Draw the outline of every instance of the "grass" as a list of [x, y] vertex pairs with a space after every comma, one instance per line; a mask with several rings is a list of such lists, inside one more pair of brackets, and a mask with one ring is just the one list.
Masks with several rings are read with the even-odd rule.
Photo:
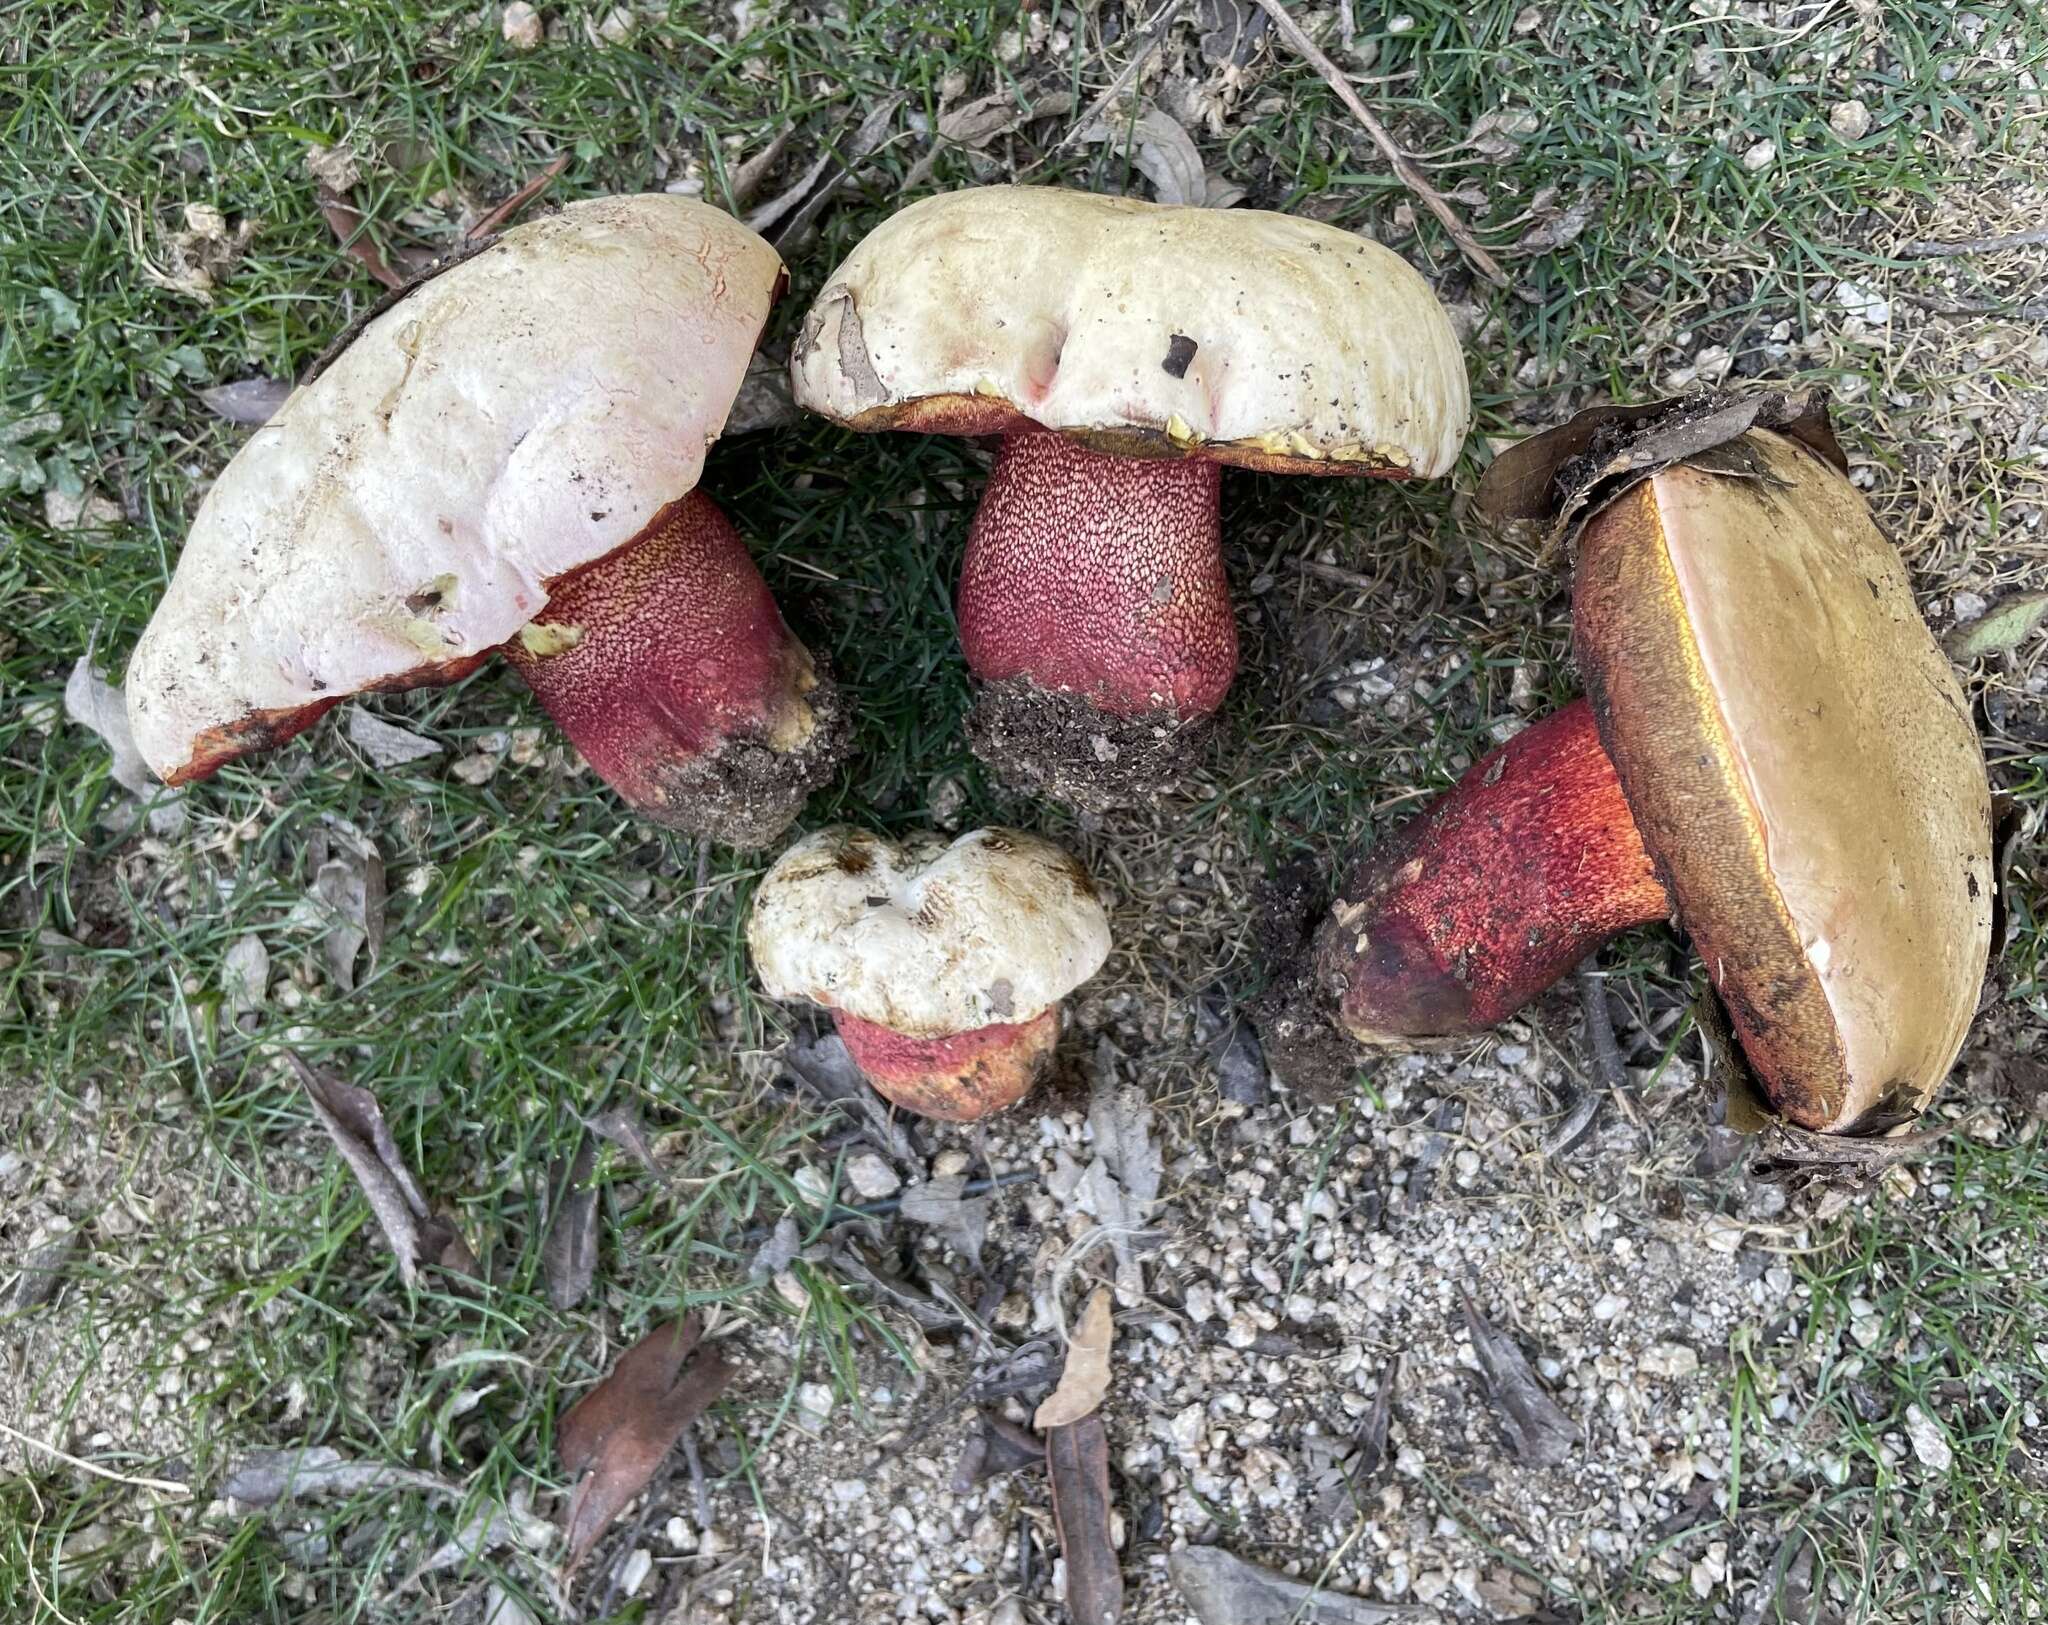
[[[602, 8], [551, 10], [567, 37], [519, 56], [467, 5], [172, 3], [156, 8], [16, 3], [0, 51], [0, 481], [10, 486], [0, 518], [0, 1118], [13, 1142], [71, 1167], [98, 1240], [86, 1331], [135, 1352], [141, 1389], [188, 1365], [205, 1377], [163, 1404], [197, 1473], [249, 1435], [322, 1439], [363, 1457], [442, 1465], [465, 1483], [463, 1504], [308, 1509], [289, 1526], [333, 1543], [286, 1561], [270, 1526], [142, 1510], [122, 1485], [41, 1469], [0, 1487], [0, 1594], [76, 1621], [368, 1618], [363, 1528], [455, 1530], [472, 1511], [552, 1488], [551, 1426], [562, 1399], [653, 1318], [702, 1302], [792, 1338], [795, 1357], [732, 1402], [739, 1439], [772, 1425], [806, 1369], [856, 1389], [858, 1303], [817, 1270], [806, 1311], [747, 1281], [737, 1235], [800, 1200], [789, 1170], [818, 1156], [806, 1112], [767, 1093], [749, 1063], [781, 1021], [754, 1001], [736, 928], [754, 865], [635, 825], [594, 780], [511, 763], [473, 787], [445, 769], [499, 733], [544, 722], [504, 673], [377, 704], [449, 753], [387, 774], [364, 770], [333, 726], [194, 792], [185, 836], [156, 846], [127, 831], [97, 742], [50, 719], [72, 660], [90, 645], [118, 667], [159, 593], [204, 482], [238, 443], [194, 398], [204, 383], [299, 371], [375, 290], [340, 257], [312, 202], [306, 143], [347, 143], [366, 159], [359, 202], [393, 242], [445, 243], [455, 199], [495, 200], [556, 152], [573, 155], [557, 197], [652, 187], [694, 165], [716, 201], [736, 162], [795, 124], [788, 176], [889, 93], [932, 120], [948, 80], [1093, 98], [1121, 64], [1135, 14], [1049, 5], [1036, 16], [1069, 46], [1033, 48], [1035, 23], [1000, 5], [773, 6], [739, 39], [730, 12], [677, 4], [616, 49], [586, 36]], [[1768, 331], [1826, 327], [1834, 279], [1896, 273], [1867, 227], [2000, 167], [2039, 178], [2038, 124], [2018, 75], [2048, 67], [2048, 34], [2031, 4], [1788, 7], [1775, 22], [1600, 0], [1517, 27], [1518, 5], [1416, 0], [1397, 19], [1363, 7], [1350, 65], [1442, 186], [1484, 190], [1466, 212], [1498, 248], [1575, 205], [1585, 229], [1558, 248], [1513, 256], [1514, 292], [1475, 287], [1314, 76], [1277, 62], [1200, 139], [1210, 168], [1252, 188], [1252, 201], [1376, 231], [1435, 274], [1481, 326], [1471, 348], [1482, 435], [1510, 429], [1531, 393], [1642, 392], [1708, 341], [1727, 346], [1736, 370], [1824, 381], [1865, 404], [1847, 423], [1860, 454], [1900, 469], [1922, 400], [1972, 371], [1968, 357], [1844, 349], [1774, 360]], [[719, 447], [708, 474], [798, 625], [858, 696], [858, 754], [809, 816], [912, 826], [946, 778], [966, 788], [965, 818], [1030, 822], [1078, 843], [1136, 899], [1167, 887], [1179, 848], [1228, 859], [1240, 888], [1276, 859], [1377, 834], [1482, 750], [1524, 667], [1542, 704], [1570, 695], [1559, 575], [1467, 522], [1471, 472], [1429, 490], [1231, 475], [1225, 512], [1247, 648], [1207, 791], [1159, 820], [1092, 830], [1001, 794], [966, 752], [949, 589], [982, 464], [964, 445], [805, 428]], [[1794, 1517], [1823, 1535], [1862, 1619], [1939, 1619], [1958, 1598], [2001, 1620], [2039, 1612], [2039, 1373], [2020, 1328], [2042, 1314], [2039, 1141], [1957, 1142], [1928, 1171], [1952, 1192], [1930, 1232], [1923, 1194], [1841, 1220], [1807, 1264], [1813, 1311], [1768, 1358], [1837, 1342], [1852, 1297], [1876, 1305], [1885, 1356], [1832, 1355], [1801, 1419], [1845, 1466], [1827, 1492], [1744, 1485], [1743, 1517]], [[292, 1091], [224, 1012], [223, 956], [254, 932], [285, 979], [263, 1028], [373, 1084], [427, 1187], [448, 1197], [498, 1284], [483, 1297], [400, 1292], [361, 1202]], [[678, 1178], [660, 1195], [610, 1166], [600, 1305], [561, 1316], [539, 1291], [542, 1189], [585, 1112], [629, 1098], [665, 1133]], [[333, 817], [372, 833], [393, 873], [391, 932], [354, 993], [336, 994], [293, 916], [311, 832]], [[982, 153], [941, 156], [935, 185], [1005, 175], [1113, 190], [1135, 181], [1115, 142], [1050, 152], [1060, 120]], [[1907, 527], [1915, 564], [2013, 579], [2035, 544], [1999, 528], [2021, 470], [1961, 491], [1991, 528]], [[1112, 974], [1180, 1000], [1218, 974], [1255, 975], [1243, 920], [1121, 952]], [[260, 223], [248, 255], [204, 302], [150, 281], [191, 203]], [[829, 265], [889, 210], [923, 139], [890, 144], [795, 265], [785, 331]], [[2048, 733], [2029, 701], [1991, 746], [2000, 782], [2034, 808], [2048, 800]], [[1886, 1440], [1911, 1402], [1946, 1418], [1959, 1465], [1939, 1486], [1902, 1470]], [[2038, 872], [2007, 960], [2020, 1008], [2044, 1014]], [[1317, 707], [1349, 661], [1385, 657], [1409, 704]], [[91, 487], [119, 499], [127, 517], [93, 533], [52, 531], [42, 497]], [[1610, 953], [1616, 974], [1668, 991], [1688, 976], [1654, 934]], [[1464, 144], [1477, 119], [1505, 108], [1531, 117], [1503, 151]], [[1297, 567], [1321, 549], [1377, 584], [1363, 596]], [[1647, 1579], [1643, 1617], [1693, 1618], [1686, 1588]], [[1851, 75], [1872, 125], [1846, 141], [1827, 122]], [[175, 1193], [117, 1243], [114, 1212]], [[200, 1359], [179, 1340], [199, 1325], [229, 1329]]]

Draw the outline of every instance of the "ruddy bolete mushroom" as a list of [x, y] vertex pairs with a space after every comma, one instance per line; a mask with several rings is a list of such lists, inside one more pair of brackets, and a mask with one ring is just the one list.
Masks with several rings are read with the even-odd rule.
[[170, 784], [203, 778], [237, 757], [290, 739], [350, 695], [455, 681], [503, 651], [587, 760], [636, 810], [657, 821], [747, 845], [773, 838], [840, 757], [844, 731], [834, 690], [790, 631], [731, 523], [697, 487], [708, 445], [718, 437], [785, 273], [772, 247], [722, 212], [675, 196], [591, 199], [506, 232], [477, 254], [405, 292], [366, 325], [234, 457], [202, 502], [166, 594], [134, 652], [125, 686], [136, 741], [152, 767]]
[[1765, 395], [1644, 415], [1609, 411], [1564, 427], [1549, 447], [1529, 441], [1491, 484], [1495, 508], [1578, 519], [1573, 642], [1588, 694], [1485, 756], [1451, 792], [1353, 868], [1311, 945], [1307, 986], [1323, 1015], [1363, 1044], [1401, 1046], [1480, 1032], [1509, 1016], [1611, 934], [1672, 916], [1692, 938], [1758, 1085], [1785, 1119], [1810, 1130], [1882, 1129], [1917, 1112], [1953, 1065], [1974, 1011], [1989, 949], [1992, 909], [1991, 818], [1986, 766], [1957, 681], [1917, 611], [1904, 568], [1850, 483], [1818, 403]]
[[757, 891], [748, 928], [749, 947], [765, 990], [775, 998], [808, 1000], [829, 1009], [852, 1058], [883, 1096], [912, 1111], [951, 1122], [977, 1120], [1021, 1100], [1048, 1067], [1060, 1031], [1060, 1001], [1099, 969], [1111, 945], [1107, 916], [1083, 867], [1063, 849], [1036, 836], [994, 827], [953, 839], [925, 832], [898, 842], [840, 826], [804, 838], [777, 859]]
[[1389, 249], [1329, 224], [1267, 212], [1174, 207], [1050, 188], [987, 187], [917, 201], [871, 233], [824, 284], [791, 355], [797, 403], [851, 428], [1001, 436], [1001, 445], [971, 530], [956, 604], [963, 650], [982, 689], [970, 727], [979, 753], [1007, 777], [1088, 807], [1170, 782], [1187, 745], [1180, 732], [1215, 712], [1236, 673], [1237, 635], [1221, 551], [1218, 499], [1221, 464], [1272, 472], [1405, 478], [1441, 475], [1455, 463], [1471, 415], [1462, 354], [1448, 318], [1423, 279]]

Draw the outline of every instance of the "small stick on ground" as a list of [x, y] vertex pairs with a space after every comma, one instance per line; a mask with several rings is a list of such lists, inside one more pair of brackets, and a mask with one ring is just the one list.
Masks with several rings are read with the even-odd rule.
[[1290, 47], [1314, 68], [1366, 131], [1403, 184], [1440, 220], [1469, 263], [1495, 286], [1506, 287], [1510, 281], [1496, 261], [1483, 248], [1451, 205], [1440, 195], [1357, 94], [1343, 74], [1292, 17], [1280, 0], [1255, 0]]
[[696, 1436], [697, 1423], [693, 1422], [684, 1430], [681, 1443], [692, 1487], [696, 1520], [700, 1530], [708, 1534], [713, 1526], [713, 1516], [708, 1484], [702, 1463]]
[[132, 1487], [143, 1488], [167, 1494], [189, 1496], [194, 1493], [191, 1486], [177, 1481], [122, 1474], [68, 1453], [34, 1436], [21, 1432], [0, 1420], [0, 1432], [28, 1447], [41, 1452], [71, 1467], [102, 1479]]
[[1597, 967], [1597, 956], [1589, 956], [1576, 970], [1592, 1073], [1600, 1084], [1611, 1094], [1633, 1125], [1640, 1129], [1646, 1126], [1634, 1102], [1627, 1073], [1619, 1049], [1607, 996], [1605, 979]]
[[557, 157], [474, 224], [464, 235], [464, 242], [472, 243], [496, 233], [514, 216], [549, 186], [566, 168], [571, 160], [567, 153]]
[[1996, 253], [2022, 247], [2048, 245], [2048, 228], [2040, 228], [1987, 238], [1944, 241], [1936, 240], [1911, 242], [1900, 245], [1897, 252], [1900, 257], [1910, 259], [1952, 257]]

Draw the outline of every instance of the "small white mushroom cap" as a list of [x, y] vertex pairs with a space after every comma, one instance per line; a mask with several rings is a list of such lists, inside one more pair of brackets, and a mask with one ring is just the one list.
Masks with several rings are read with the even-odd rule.
[[146, 760], [167, 781], [206, 771], [264, 724], [372, 687], [405, 687], [480, 656], [515, 634], [546, 606], [549, 581], [617, 550], [699, 481], [706, 446], [718, 437], [783, 277], [780, 259], [764, 240], [719, 210], [675, 196], [641, 195], [588, 200], [508, 231], [487, 249], [414, 289], [373, 321], [241, 448], [201, 503], [168, 591], [134, 653], [125, 682], [135, 738]]
[[895, 214], [860, 243], [822, 288], [791, 358], [797, 403], [857, 429], [932, 428], [991, 433], [975, 419], [1001, 412], [1102, 442], [1279, 470], [1350, 465], [1435, 477], [1453, 467], [1471, 421], [1463, 354], [1447, 315], [1422, 277], [1383, 245], [1322, 222], [1270, 212], [1176, 207], [1052, 188], [990, 187], [927, 197]]
[[1107, 917], [1087, 874], [1072, 855], [1040, 837], [998, 827], [974, 831], [953, 841], [929, 832], [900, 842], [837, 826], [811, 835], [782, 854], [757, 891], [748, 928], [749, 946], [764, 987], [774, 998], [803, 998], [914, 1038], [940, 1038], [996, 1024], [1023, 1023], [1039, 1015], [1099, 970], [1111, 946]]

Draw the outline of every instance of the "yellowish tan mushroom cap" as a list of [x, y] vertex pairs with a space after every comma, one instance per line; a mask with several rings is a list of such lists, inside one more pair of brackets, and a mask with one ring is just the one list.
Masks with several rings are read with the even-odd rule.
[[779, 257], [763, 239], [718, 210], [674, 196], [645, 195], [590, 200], [508, 231], [485, 251], [416, 288], [369, 324], [239, 452], [202, 502], [165, 598], [137, 646], [125, 681], [135, 738], [149, 765], [170, 783], [203, 774], [235, 754], [292, 733], [340, 697], [459, 676], [545, 609], [551, 581], [616, 551], [698, 483], [706, 446], [719, 435], [783, 276]]
[[1027, 1024], [1099, 970], [1111, 944], [1106, 914], [1084, 870], [1070, 854], [1042, 838], [1007, 829], [985, 828], [952, 840], [927, 832], [898, 843], [842, 826], [821, 831], [793, 845], [770, 870], [757, 892], [748, 928], [749, 948], [766, 991], [775, 998], [805, 999], [911, 1038], [936, 1039], [995, 1025]]
[[1066, 432], [1108, 451], [1193, 456], [1279, 472], [1444, 474], [1453, 466], [1471, 420], [1461, 349], [1447, 317], [1423, 278], [1384, 246], [1324, 223], [1268, 212], [1175, 207], [1051, 188], [992, 187], [927, 197], [893, 216], [860, 243], [822, 289], [791, 358], [798, 404], [855, 428], [999, 434], [1034, 424]]
[[1827, 1132], [1918, 1111], [1953, 1065], [1976, 1007], [1991, 936], [1991, 804], [1982, 752], [1956, 679], [1917, 611], [1903, 566], [1847, 480], [1810, 450], [1778, 434], [1754, 429], [1732, 445], [1748, 471], [1673, 466], [1628, 490], [1593, 516], [1581, 537], [1574, 605], [1575, 644], [1601, 730], [1634, 816], [1768, 1095], [1793, 1122]]

